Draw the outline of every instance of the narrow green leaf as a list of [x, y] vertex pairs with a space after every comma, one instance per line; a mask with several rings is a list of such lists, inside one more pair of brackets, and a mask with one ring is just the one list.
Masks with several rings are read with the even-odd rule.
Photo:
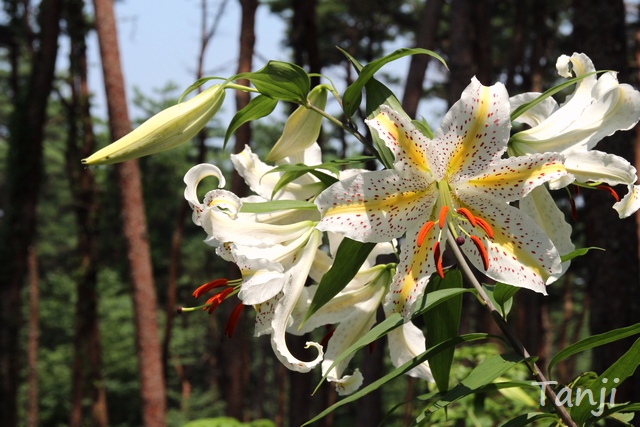
[[436, 53], [432, 51], [420, 48], [408, 49], [405, 48], [397, 50], [386, 56], [372, 62], [366, 65], [361, 69], [358, 77], [346, 90], [343, 96], [343, 107], [346, 117], [349, 118], [355, 113], [360, 103], [362, 95], [361, 92], [366, 84], [381, 67], [388, 63], [409, 55], [420, 54], [427, 54], [437, 59], [446, 66], [446, 62]]
[[319, 309], [343, 289], [354, 277], [376, 244], [359, 242], [345, 237], [342, 241], [336, 252], [333, 265], [324, 275], [319, 284], [316, 292], [302, 322], [303, 323]]
[[592, 416], [599, 416], [603, 414], [600, 411], [604, 409], [602, 405], [606, 404], [605, 397], [609, 395], [612, 389], [616, 388], [621, 384], [629, 377], [633, 375], [640, 363], [640, 339], [637, 339], [628, 351], [624, 354], [598, 377], [597, 379], [593, 381], [588, 388], [593, 394], [596, 404], [592, 405], [589, 398], [582, 399], [579, 406], [575, 405], [571, 408], [570, 415], [580, 426]]
[[257, 71], [238, 74], [234, 79], [248, 79], [261, 94], [274, 99], [293, 102], [300, 104], [304, 103], [310, 90], [310, 80], [308, 74], [300, 66], [290, 63], [271, 60], [263, 68]]
[[193, 83], [186, 89], [183, 92], [180, 96], [178, 100], [178, 103], [182, 102], [185, 97], [194, 90], [201, 86], [208, 81], [213, 80], [226, 80], [226, 79], [222, 77], [210, 76], [208, 77], [204, 77], [197, 80]]
[[580, 256], [584, 256], [586, 254], [591, 250], [599, 250], [604, 251], [605, 249], [597, 247], [586, 247], [588, 248], [583, 248], [577, 249], [567, 254], [563, 255], [561, 255], [561, 261], [564, 262], [568, 261], [572, 259]]
[[556, 354], [549, 363], [548, 369], [549, 373], [555, 365], [566, 358], [578, 353], [631, 336], [635, 335], [640, 333], [640, 323], [638, 323], [630, 326], [617, 329], [604, 333], [588, 337], [567, 347]]
[[459, 336], [449, 340], [427, 350], [415, 358], [399, 367], [365, 387], [339, 401], [326, 409], [316, 416], [302, 425], [303, 427], [311, 424], [327, 415], [340, 407], [357, 400], [362, 397], [376, 390], [390, 381], [403, 375], [410, 370], [424, 362], [428, 358], [439, 352], [464, 342], [468, 342], [487, 338], [490, 334], [480, 333], [473, 333]]
[[[605, 408], [602, 415], [598, 417], [589, 418], [586, 422], [585, 426], [590, 426], [595, 424], [599, 421], [604, 418], [610, 417], [616, 419], [615, 414], [623, 415], [623, 413], [634, 412], [640, 412], [640, 403], [627, 403]], [[633, 414], [624, 414], [627, 415], [631, 415], [630, 419], [626, 416], [628, 422], [633, 419]]]
[[529, 425], [536, 421], [545, 420], [558, 420], [558, 416], [553, 413], [548, 413], [534, 412], [521, 415], [508, 421], [501, 425], [501, 427], [521, 427]]
[[517, 364], [524, 360], [523, 356], [505, 354], [492, 356], [482, 362], [471, 371], [468, 376], [443, 396], [440, 400], [423, 411], [415, 420], [415, 424], [419, 424], [425, 420], [428, 415], [462, 398], [475, 393], [478, 389], [491, 383], [500, 376]]
[[226, 131], [223, 146], [224, 149], [228, 140], [231, 136], [241, 125], [250, 121], [259, 119], [268, 115], [275, 109], [278, 101], [275, 99], [267, 97], [263, 95], [257, 95], [256, 97], [252, 98], [248, 104], [234, 115]]
[[[427, 348], [451, 338], [457, 336], [459, 327], [462, 309], [462, 294], [458, 294], [423, 314], [426, 330], [425, 335]], [[455, 349], [451, 348], [438, 354], [427, 360], [439, 391], [445, 391], [449, 389], [449, 377]], [[462, 275], [458, 269], [447, 270], [443, 279], [436, 275], [432, 276], [427, 288], [434, 291], [448, 289], [462, 289]], [[432, 292], [426, 294], [427, 301]]]
[[[329, 372], [336, 365], [350, 355], [375, 341], [386, 334], [393, 329], [400, 326], [404, 323], [403, 317], [398, 313], [393, 313], [374, 327], [338, 356], [330, 367], [325, 371]], [[456, 288], [457, 289], [444, 289], [435, 291], [429, 294], [428, 298], [424, 297], [421, 301], [420, 305], [417, 307], [413, 318], [417, 318], [448, 299], [466, 292], [473, 292], [473, 290]], [[324, 381], [326, 377], [323, 377], [316, 388], [316, 391]]]
[[[336, 166], [332, 164], [327, 164], [310, 166], [302, 164], [288, 164], [277, 166], [266, 173], [284, 172], [283, 174], [274, 187], [271, 197], [272, 197], [285, 186], [296, 179], [308, 173], [310, 173], [316, 177], [324, 186], [326, 188], [338, 181], [338, 179], [318, 169], [328, 169], [337, 174], [338, 170]], [[319, 191], [323, 190], [319, 187]]]
[[298, 200], [273, 200], [268, 202], [251, 203], [243, 202], [242, 206], [240, 211], [246, 213], [263, 213], [276, 211], [293, 209], [302, 210], [317, 210], [315, 203]]

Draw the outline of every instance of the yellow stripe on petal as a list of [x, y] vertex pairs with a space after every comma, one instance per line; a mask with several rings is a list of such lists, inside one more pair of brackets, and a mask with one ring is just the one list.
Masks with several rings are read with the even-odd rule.
[[417, 131], [413, 125], [399, 116], [392, 110], [388, 108], [382, 108], [382, 112], [373, 119], [366, 121], [370, 126], [377, 130], [380, 137], [384, 140], [386, 144], [394, 153], [396, 162], [406, 162], [424, 172], [429, 172], [429, 168], [426, 159], [424, 146], [427, 142], [426, 138]]

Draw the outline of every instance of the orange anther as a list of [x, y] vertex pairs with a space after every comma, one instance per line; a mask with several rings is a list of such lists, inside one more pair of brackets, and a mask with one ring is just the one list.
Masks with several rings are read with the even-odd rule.
[[473, 235], [469, 236], [473, 242], [478, 250], [482, 259], [483, 263], [484, 269], [487, 270], [489, 265], [489, 259], [487, 251], [482, 242], [477, 236]]
[[212, 289], [225, 286], [228, 284], [228, 280], [224, 278], [220, 279], [217, 279], [202, 285], [195, 290], [192, 295], [196, 298], [200, 297], [203, 294]]
[[446, 218], [448, 211], [448, 206], [442, 206], [442, 207], [439, 214], [439, 228], [442, 229], [443, 229], [445, 224]]
[[241, 313], [244, 306], [241, 302], [235, 306], [230, 315], [225, 326], [224, 330], [224, 334], [230, 338], [232, 337], [234, 331], [239, 319]]
[[479, 227], [483, 229], [489, 238], [493, 238], [494, 237], [494, 233], [490, 225], [483, 219], [479, 217], [475, 217], [476, 222]]
[[428, 233], [435, 224], [435, 222], [431, 221], [429, 221], [424, 224], [419, 232], [417, 237], [416, 244], [420, 247]]
[[473, 215], [468, 209], [464, 208], [457, 208], [456, 212], [462, 215], [468, 220], [472, 227], [476, 227], [476, 219]]
[[596, 188], [607, 191], [608, 192], [615, 198], [616, 202], [619, 202], [620, 200], [619, 196], [613, 188], [607, 185], [600, 185], [596, 187]]
[[440, 249], [440, 242], [436, 241], [433, 247], [434, 257], [434, 261], [436, 265], [436, 270], [439, 276], [443, 279], [444, 279], [444, 274], [442, 264], [442, 259]]
[[230, 287], [225, 289], [208, 299], [203, 310], [207, 310], [211, 314], [226, 298], [235, 289]]

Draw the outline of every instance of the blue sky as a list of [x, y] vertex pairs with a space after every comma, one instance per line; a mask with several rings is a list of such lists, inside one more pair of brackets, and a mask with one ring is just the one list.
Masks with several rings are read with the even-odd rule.
[[[162, 88], [169, 81], [176, 83], [181, 90], [186, 88], [194, 81], [200, 40], [200, 0], [175, 0], [163, 2], [160, 7], [158, 0], [126, 0], [116, 3], [115, 10], [118, 29], [120, 53], [131, 116], [135, 119], [137, 112], [131, 105], [134, 87], [139, 88], [143, 93], [152, 95], [154, 89]], [[235, 74], [240, 24], [240, 7], [237, 1], [231, 0], [227, 4], [222, 22], [206, 53], [205, 74], [227, 77]], [[263, 58], [287, 60], [286, 51], [282, 48], [280, 39], [284, 30], [284, 23], [276, 16], [271, 14], [266, 6], [262, 5], [258, 8], [256, 50]], [[104, 92], [101, 67], [96, 37], [94, 32], [89, 40], [89, 84], [96, 97], [95, 115], [105, 117]], [[209, 1], [209, 14], [211, 19], [221, 1]], [[260, 59], [254, 59], [254, 69], [263, 65]]]

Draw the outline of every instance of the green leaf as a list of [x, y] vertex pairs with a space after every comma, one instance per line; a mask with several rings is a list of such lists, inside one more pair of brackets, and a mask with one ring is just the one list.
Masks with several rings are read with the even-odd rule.
[[[333, 361], [333, 364], [325, 371], [329, 372], [336, 365], [350, 355], [380, 338], [393, 329], [400, 326], [405, 323], [403, 317], [398, 313], [394, 313], [378, 324], [349, 347]], [[423, 297], [412, 318], [417, 318], [450, 298], [469, 292], [473, 293], [472, 289], [456, 288], [454, 289], [445, 289], [439, 290], [429, 293], [429, 298]], [[326, 377], [323, 377], [316, 388], [316, 390], [322, 385]]]
[[318, 210], [315, 204], [311, 202], [296, 200], [273, 200], [268, 202], [251, 203], [243, 202], [242, 206], [240, 211], [246, 213], [263, 213], [276, 211], [293, 209], [302, 210]]
[[310, 90], [310, 80], [308, 74], [300, 66], [290, 63], [271, 60], [263, 68], [257, 71], [238, 74], [234, 79], [248, 79], [261, 94], [274, 99], [293, 102], [300, 104], [304, 103]]
[[302, 164], [296, 164], [294, 165], [288, 164], [277, 166], [266, 173], [284, 172], [283, 174], [274, 187], [271, 198], [281, 189], [288, 184], [298, 178], [308, 173], [310, 173], [318, 178], [319, 180], [324, 186], [326, 188], [338, 181], [338, 179], [317, 169], [327, 169], [337, 174], [339, 169], [334, 164], [328, 163], [310, 166]]
[[376, 244], [359, 242], [345, 237], [340, 244], [336, 252], [333, 265], [324, 275], [320, 282], [307, 312], [306, 313], [302, 323], [306, 322], [313, 314], [342, 290], [354, 277]]
[[569, 346], [556, 354], [551, 360], [548, 367], [548, 371], [551, 372], [551, 369], [559, 362], [566, 358], [578, 353], [631, 336], [635, 335], [640, 333], [640, 323], [638, 323], [630, 326], [617, 329], [601, 334], [591, 336]]
[[514, 110], [511, 114], [510, 119], [512, 122], [525, 112], [532, 108], [541, 102], [545, 99], [553, 95], [574, 84], [587, 77], [598, 73], [602, 73], [606, 71], [596, 71], [584, 74], [578, 77], [572, 78], [566, 81], [551, 88], [544, 92], [537, 98], [527, 103], [521, 105]]
[[230, 123], [225, 134], [223, 149], [225, 148], [228, 140], [235, 131], [242, 125], [250, 121], [259, 119], [268, 115], [275, 109], [278, 101], [275, 99], [267, 97], [263, 95], [258, 95], [251, 99], [249, 103], [235, 114]]
[[[633, 414], [629, 414], [627, 412], [640, 412], [640, 403], [628, 403], [626, 404], [621, 404], [610, 407], [605, 408], [602, 415], [599, 417], [595, 417], [588, 419], [585, 425], [590, 426], [596, 423], [601, 419], [609, 417], [620, 420], [620, 417], [614, 415], [624, 415], [626, 422], [630, 422], [633, 418]], [[631, 416], [629, 419], [629, 415]]]
[[508, 421], [501, 425], [501, 427], [521, 427], [529, 425], [535, 421], [546, 420], [558, 420], [558, 416], [552, 413], [533, 412], [521, 415]]
[[513, 301], [513, 297], [521, 288], [498, 282], [495, 286], [493, 290], [493, 297], [497, 305], [501, 310], [503, 318], [507, 319], [506, 318], [512, 306]]
[[[462, 309], [462, 294], [458, 294], [423, 314], [426, 330], [425, 334], [427, 347], [431, 347], [450, 338], [457, 336], [459, 327]], [[449, 377], [455, 349], [451, 348], [436, 355], [428, 360], [436, 385], [441, 392], [449, 389]], [[446, 271], [444, 280], [437, 275], [432, 276], [427, 288], [434, 291], [446, 289], [462, 289], [462, 273], [456, 269]], [[431, 292], [426, 295], [427, 301]]]
[[482, 362], [471, 371], [468, 376], [443, 396], [440, 400], [423, 411], [415, 420], [415, 424], [419, 424], [425, 420], [428, 415], [462, 398], [472, 394], [482, 387], [491, 383], [515, 365], [525, 359], [521, 356], [515, 355], [496, 355], [490, 357]]
[[358, 77], [346, 90], [343, 96], [343, 107], [346, 117], [350, 118], [358, 108], [362, 96], [361, 92], [366, 84], [381, 67], [388, 63], [409, 55], [420, 54], [427, 54], [439, 60], [446, 66], [445, 61], [436, 53], [432, 51], [420, 48], [409, 49], [403, 48], [397, 50], [386, 56], [372, 62], [366, 65], [361, 69]]
[[434, 135], [425, 119], [423, 118], [419, 120], [412, 120], [413, 125], [422, 133], [429, 139], [433, 139]]
[[605, 249], [597, 247], [589, 247], [585, 248], [577, 249], [567, 254], [563, 255], [561, 255], [561, 261], [564, 262], [568, 261], [572, 259], [580, 256], [584, 256], [586, 254], [591, 250], [599, 250], [604, 251]]
[[[362, 397], [376, 390], [390, 381], [403, 375], [435, 354], [461, 343], [488, 338], [489, 334], [481, 333], [473, 333], [459, 336], [449, 340], [427, 350], [410, 361], [402, 365], [391, 372], [343, 399], [332, 405], [310, 420], [303, 424], [304, 427], [324, 417], [340, 407], [357, 400]], [[395, 313], [391, 316], [399, 315], [395, 318], [402, 322], [402, 320], [399, 314]]]
[[[605, 398], [612, 390], [620, 385], [624, 380], [633, 375], [635, 371], [640, 363], [640, 339], [637, 339], [628, 351], [624, 354], [598, 377], [597, 379], [592, 382], [588, 389], [591, 390], [596, 401], [596, 405], [592, 405], [588, 397], [583, 399], [579, 406], [575, 405], [571, 408], [570, 415], [580, 426], [592, 416], [600, 416], [598, 409], [600, 404], [605, 404]], [[619, 380], [617, 383], [615, 379]]]

